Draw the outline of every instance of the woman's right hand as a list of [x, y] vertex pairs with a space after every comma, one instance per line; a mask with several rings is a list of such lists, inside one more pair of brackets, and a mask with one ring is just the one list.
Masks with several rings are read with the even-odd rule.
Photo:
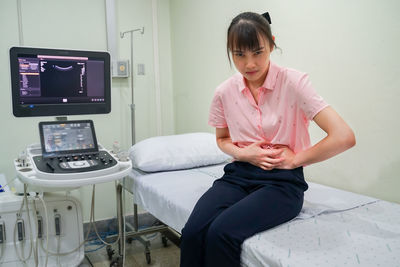
[[245, 147], [240, 149], [240, 152], [236, 160], [248, 162], [262, 169], [267, 170], [271, 170], [279, 167], [284, 160], [284, 158], [279, 157], [284, 150], [280, 148], [262, 148], [270, 143], [263, 141], [259, 142], [253, 143]]

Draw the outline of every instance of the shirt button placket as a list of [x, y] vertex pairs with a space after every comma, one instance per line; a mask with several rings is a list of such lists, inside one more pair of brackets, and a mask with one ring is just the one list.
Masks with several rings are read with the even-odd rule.
[[259, 135], [263, 137], [264, 138], [265, 138], [262, 128], [262, 120], [261, 118], [262, 114], [260, 108], [257, 106], [256, 108], [258, 112], [258, 121], [257, 128], [258, 126]]

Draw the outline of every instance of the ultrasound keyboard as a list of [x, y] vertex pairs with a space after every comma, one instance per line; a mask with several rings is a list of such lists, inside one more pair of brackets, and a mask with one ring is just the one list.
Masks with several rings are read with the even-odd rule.
[[100, 151], [96, 153], [82, 154], [78, 154], [66, 155], [55, 157], [49, 157], [45, 158], [42, 156], [34, 156], [33, 159], [38, 170], [48, 173], [61, 173], [80, 172], [84, 172], [105, 169], [116, 165], [117, 161], [106, 151]]
[[75, 120], [73, 121], [61, 121], [39, 122], [40, 145], [32, 145], [28, 147], [25, 154], [21, 154], [19, 158], [14, 161], [14, 165], [17, 171], [19, 179], [24, 183], [29, 184], [31, 190], [53, 190], [77, 188], [81, 186], [107, 182], [118, 180], [128, 175], [132, 167], [130, 159], [117, 151], [108, 152], [105, 148], [99, 145], [97, 141], [92, 120]]

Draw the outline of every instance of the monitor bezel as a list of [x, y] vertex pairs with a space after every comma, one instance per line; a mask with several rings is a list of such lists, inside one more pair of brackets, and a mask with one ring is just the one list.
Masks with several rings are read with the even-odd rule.
[[[38, 48], [28, 47], [10, 47], [10, 54], [11, 79], [12, 91], [12, 103], [14, 116], [19, 117], [53, 116], [81, 115], [88, 114], [106, 114], [111, 112], [111, 73], [110, 56], [109, 52], [99, 51], [69, 50], [63, 49]], [[35, 55], [72, 56], [94, 58], [104, 60], [104, 79], [105, 83], [104, 92], [104, 102], [94, 103], [66, 103], [48, 104], [22, 105], [19, 100], [20, 96], [20, 85], [18, 55], [22, 54]]]
[[[39, 122], [39, 130], [41, 146], [42, 151], [42, 155], [44, 158], [55, 157], [59, 157], [69, 155], [73, 155], [86, 154], [95, 153], [99, 151], [96, 135], [94, 127], [94, 124], [92, 120], [68, 120], [66, 121], [51, 121]], [[92, 136], [93, 138], [94, 148], [88, 149], [72, 150], [68, 150], [52, 152], [47, 152], [45, 148], [45, 144], [43, 126], [47, 125], [60, 124], [73, 124], [76, 123], [89, 123], [91, 128]]]

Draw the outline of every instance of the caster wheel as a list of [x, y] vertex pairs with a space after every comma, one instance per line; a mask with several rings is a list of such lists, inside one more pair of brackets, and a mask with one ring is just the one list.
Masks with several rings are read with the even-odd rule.
[[162, 237], [162, 243], [164, 247], [167, 247], [168, 245], [168, 241], [167, 237], [163, 236]]
[[108, 254], [108, 259], [111, 260], [113, 256], [114, 252], [115, 253], [113, 249], [112, 250], [111, 246], [108, 245], [106, 248], [107, 256]]
[[122, 260], [119, 258], [114, 259], [110, 264], [110, 267], [118, 267], [122, 266]]

